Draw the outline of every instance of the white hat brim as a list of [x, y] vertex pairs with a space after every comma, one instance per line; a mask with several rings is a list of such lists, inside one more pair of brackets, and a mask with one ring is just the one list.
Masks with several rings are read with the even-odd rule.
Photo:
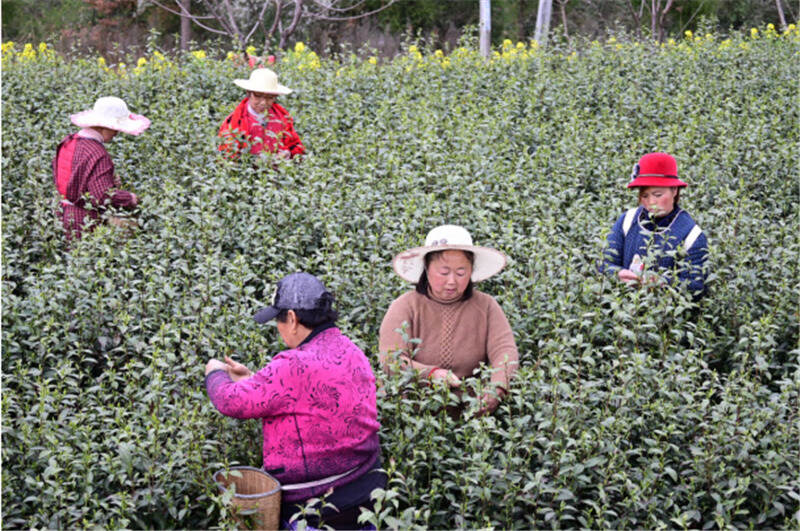
[[114, 119], [102, 114], [96, 113], [93, 109], [70, 115], [70, 119], [73, 124], [79, 127], [104, 127], [132, 135], [139, 135], [151, 125], [151, 121], [143, 115], [131, 114], [127, 117]]
[[235, 79], [234, 83], [238, 86], [248, 91], [270, 94], [281, 95], [286, 95], [292, 93], [293, 91], [287, 87], [277, 83], [277, 86], [273, 89], [267, 90], [260, 86], [257, 86], [248, 79]]
[[503, 253], [495, 249], [487, 247], [464, 245], [438, 245], [412, 248], [400, 253], [394, 257], [392, 264], [394, 271], [403, 279], [412, 283], [417, 283], [424, 269], [424, 256], [431, 252], [450, 250], [459, 250], [472, 252], [474, 257], [473, 268], [471, 278], [472, 282], [480, 282], [500, 272], [506, 266], [507, 258]]

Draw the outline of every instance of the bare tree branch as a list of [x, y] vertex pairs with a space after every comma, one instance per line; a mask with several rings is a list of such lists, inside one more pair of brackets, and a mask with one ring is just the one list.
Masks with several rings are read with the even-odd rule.
[[237, 34], [231, 26], [229, 26], [226, 20], [222, 14], [218, 10], [218, 5], [208, 0], [204, 0], [203, 2], [209, 12], [211, 12], [214, 17], [217, 21], [225, 30], [229, 36], [234, 37], [241, 42], [240, 35]]
[[704, 2], [701, 2], [698, 6], [696, 10], [694, 12], [688, 19], [685, 24], [681, 27], [680, 32], [682, 34], [692, 21], [700, 12], [703, 6]]
[[265, 1], [260, 12], [256, 22], [250, 31], [245, 38], [245, 41], [248, 42], [256, 30], [259, 26], [263, 27], [263, 21], [264, 15], [268, 6], [269, 6], [269, 2]]
[[[173, 14], [180, 16], [184, 16], [181, 10], [176, 10], [167, 6], [163, 4], [158, 0], [148, 0], [148, 3], [151, 3]], [[214, 19], [215, 17], [208, 15], [195, 15], [191, 14], [186, 15], [194, 21], [197, 20]], [[175, 0], [176, 4], [180, 5], [177, 0]]]
[[[337, 17], [333, 16], [333, 17], [326, 16], [319, 14], [310, 14], [310, 18], [315, 20], [334, 21], [344, 21], [355, 20], [367, 17], [376, 14], [394, 4], [398, 0], [387, 0], [387, 3], [378, 8], [363, 14], [357, 15]], [[314, 0], [316, 4], [320, 3]]]
[[273, 35], [277, 27], [281, 17], [281, 4], [280, 0], [276, 0], [276, 13], [272, 25], [267, 33], [265, 37], [265, 42], [264, 49], [266, 50]]
[[[186, 16], [188, 16], [191, 20], [193, 22], [202, 28], [213, 33], [224, 35], [230, 35], [229, 32], [208, 26], [200, 21], [207, 19], [216, 19], [212, 16], [199, 16], [191, 14]], [[183, 16], [181, 12], [172, 9], [162, 4], [157, 0], [149, 0], [154, 4], [159, 7], [179, 16]]]
[[658, 38], [659, 42], [663, 41], [664, 35], [664, 21], [667, 14], [671, 8], [674, 0], [667, 0], [667, 3], [663, 10], [660, 13], [658, 20], [659, 32], [659, 36]]
[[[230, 26], [232, 27], [234, 31], [237, 36], [241, 36], [242, 35], [237, 24], [233, 13], [233, 9], [230, 3], [230, 0], [223, 0], [223, 4], [226, 9]], [[243, 43], [247, 40], [242, 39]]]
[[[138, 0], [142, 3], [151, 3], [164, 10], [180, 17], [182, 21], [189, 20], [201, 28], [214, 34], [225, 35], [234, 39], [243, 49], [260, 29], [264, 31], [264, 50], [268, 49], [269, 44], [276, 34], [279, 36], [279, 48], [285, 48], [290, 37], [297, 29], [303, 21], [326, 21], [337, 22], [361, 19], [376, 14], [393, 4], [398, 0], [382, 0], [381, 6], [364, 13], [347, 15], [368, 5], [366, 0], [200, 0], [207, 14], [197, 15], [190, 12], [187, 0]], [[267, 17], [272, 17], [271, 25], [267, 23]], [[289, 16], [289, 5], [293, 6]], [[269, 11], [274, 5], [274, 12]]]
[[299, 21], [303, 6], [303, 0], [295, 0], [295, 10], [293, 16], [292, 21], [289, 27], [286, 31], [282, 31], [280, 41], [279, 47], [283, 49], [289, 36], [293, 33]]
[[634, 20], [634, 24], [636, 28], [637, 34], [637, 38], [641, 39], [641, 15], [636, 13], [636, 11], [631, 0], [628, 0], [628, 7], [629, 7]]
[[356, 9], [365, 3], [366, 0], [360, 0], [354, 4], [347, 7], [341, 8], [335, 7], [337, 3], [331, 2], [326, 2], [318, 0], [312, 0], [312, 3], [320, 7], [325, 11], [340, 12], [342, 13]]

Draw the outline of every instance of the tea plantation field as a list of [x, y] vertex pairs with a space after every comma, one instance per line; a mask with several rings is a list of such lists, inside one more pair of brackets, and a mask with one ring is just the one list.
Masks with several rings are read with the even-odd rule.
[[[299, 269], [318, 274], [337, 295], [343, 328], [377, 365], [377, 333], [384, 311], [407, 288], [390, 270], [393, 254], [422, 242], [428, 229], [445, 222], [465, 225], [479, 244], [500, 248], [511, 258], [504, 272], [479, 286], [497, 298], [513, 326], [522, 361], [512, 393], [493, 416], [455, 420], [439, 412], [452, 397], [444, 389], [419, 387], [407, 376], [379, 377], [380, 436], [390, 483], [366, 518], [380, 528], [800, 528], [800, 385], [798, 179], [800, 36], [794, 27], [782, 35], [767, 27], [728, 37], [690, 34], [661, 46], [617, 37], [543, 50], [530, 43], [505, 43], [488, 63], [480, 59], [472, 43], [447, 53], [412, 46], [390, 62], [346, 56], [324, 60], [300, 44], [274, 64], [282, 83], [297, 91], [283, 99], [309, 152], [301, 164], [222, 160], [215, 151], [217, 126], [243, 95], [231, 81], [249, 72], [213, 49], [168, 58], [155, 49], [121, 67], [91, 56], [63, 59], [45, 45], [2, 44], [2, 515], [4, 528], [204, 528], [232, 525], [210, 477], [228, 464], [260, 464], [260, 424], [223, 418], [207, 400], [202, 380], [205, 360], [229, 354], [255, 368], [283, 348], [274, 327], [258, 328], [250, 315], [270, 298], [276, 280]], [[710, 238], [709, 296], [697, 305], [680, 290], [632, 291], [595, 272], [607, 234], [618, 215], [637, 201], [626, 187], [632, 164], [646, 151], [672, 152], [689, 187], [680, 200]], [[141, 197], [140, 231], [131, 238], [105, 226], [65, 253], [50, 165], [58, 140], [73, 130], [68, 115], [90, 107], [100, 95], [117, 95], [154, 123], [141, 137], [118, 136], [108, 147], [124, 185]]]

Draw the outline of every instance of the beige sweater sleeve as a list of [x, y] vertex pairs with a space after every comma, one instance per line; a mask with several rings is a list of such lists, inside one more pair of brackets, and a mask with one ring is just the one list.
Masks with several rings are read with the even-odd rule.
[[426, 372], [434, 368], [434, 365], [427, 365], [411, 359], [416, 344], [412, 343], [406, 343], [403, 339], [403, 335], [396, 331], [405, 327], [405, 334], [409, 339], [416, 338], [419, 331], [414, 329], [414, 319], [413, 292], [408, 292], [393, 301], [383, 319], [379, 333], [379, 360], [382, 367], [386, 372], [390, 352], [402, 351], [401, 360], [419, 371]]
[[402, 350], [406, 353], [408, 346], [403, 340], [401, 333], [396, 330], [403, 328], [403, 322], [408, 323], [406, 330], [407, 337], [414, 337], [411, 333], [411, 308], [408, 302], [408, 297], [402, 296], [392, 302], [383, 319], [380, 327], [379, 338], [379, 349], [382, 354]]
[[509, 383], [518, 368], [519, 356], [511, 327], [501, 307], [492, 297], [488, 310], [488, 316], [489, 322], [487, 340], [487, 353], [490, 365], [494, 370], [491, 378], [492, 382], [501, 385], [504, 389], [508, 390]]

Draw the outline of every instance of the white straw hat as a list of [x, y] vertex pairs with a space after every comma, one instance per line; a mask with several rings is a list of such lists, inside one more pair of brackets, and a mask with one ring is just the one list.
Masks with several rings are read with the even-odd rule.
[[272, 70], [265, 68], [260, 68], [252, 71], [249, 79], [235, 79], [234, 83], [238, 86], [246, 90], [256, 92], [269, 94], [284, 95], [291, 93], [292, 90], [278, 83], [277, 74]]
[[142, 115], [132, 114], [123, 100], [116, 97], [101, 97], [95, 103], [92, 109], [70, 115], [70, 119], [73, 124], [80, 127], [104, 127], [133, 135], [138, 135], [148, 128], [151, 123], [149, 119]]
[[396, 273], [405, 280], [417, 284], [425, 266], [423, 257], [430, 252], [450, 250], [460, 250], [472, 252], [474, 259], [471, 280], [477, 282], [484, 280], [500, 272], [506, 264], [506, 256], [501, 252], [493, 248], [474, 246], [469, 232], [462, 227], [454, 225], [442, 225], [431, 230], [426, 237], [425, 246], [413, 248], [400, 253], [394, 257], [392, 265]]

